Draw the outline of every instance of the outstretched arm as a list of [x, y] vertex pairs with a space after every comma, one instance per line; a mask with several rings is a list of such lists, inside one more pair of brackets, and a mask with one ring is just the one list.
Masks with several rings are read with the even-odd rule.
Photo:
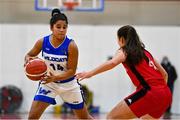
[[104, 63], [100, 65], [94, 69], [88, 72], [84, 72], [78, 73], [76, 75], [77, 79], [81, 80], [87, 78], [89, 78], [95, 75], [109, 70], [113, 68], [119, 64], [125, 61], [126, 57], [123, 51], [122, 50], [121, 48], [120, 50], [118, 50], [114, 57], [110, 60], [105, 62], [106, 63]]

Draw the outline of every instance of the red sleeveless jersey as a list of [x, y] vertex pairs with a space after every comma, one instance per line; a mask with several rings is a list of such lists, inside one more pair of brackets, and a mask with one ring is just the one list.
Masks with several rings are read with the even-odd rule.
[[[164, 81], [163, 77], [160, 72], [156, 67], [154, 63], [154, 60], [152, 56], [148, 51], [144, 50], [145, 55], [146, 55], [149, 60], [150, 61], [146, 61], [144, 58], [139, 64], [135, 65], [135, 67], [136, 69], [144, 79], [146, 83], [150, 86], [166, 85], [165, 80]], [[123, 63], [123, 65], [125, 68], [127, 73], [131, 79], [131, 80], [135, 86], [139, 88], [139, 87], [143, 87], [142, 86], [140, 82], [136, 76], [132, 71], [129, 66], [125, 63]]]

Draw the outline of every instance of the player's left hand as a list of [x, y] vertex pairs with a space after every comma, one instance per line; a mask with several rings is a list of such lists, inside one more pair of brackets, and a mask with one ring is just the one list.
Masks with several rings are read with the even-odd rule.
[[55, 81], [55, 77], [50, 71], [50, 75], [45, 75], [47, 76], [42, 77], [42, 84], [47, 84], [51, 82], [54, 82]]

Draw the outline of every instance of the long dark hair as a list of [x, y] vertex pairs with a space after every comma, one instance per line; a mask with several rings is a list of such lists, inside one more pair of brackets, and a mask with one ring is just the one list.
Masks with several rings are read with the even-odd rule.
[[127, 55], [126, 62], [129, 65], [135, 65], [141, 62], [145, 55], [144, 52], [145, 45], [141, 42], [138, 35], [136, 31], [132, 26], [128, 25], [121, 27], [117, 32], [118, 38], [124, 37], [125, 41], [125, 46], [122, 47], [123, 50], [126, 54]]
[[68, 21], [67, 17], [64, 13], [60, 13], [62, 12], [58, 9], [56, 8], [52, 10], [50, 22], [50, 26], [53, 27], [53, 26], [58, 20], [62, 20], [66, 22], [67, 25], [68, 23]]

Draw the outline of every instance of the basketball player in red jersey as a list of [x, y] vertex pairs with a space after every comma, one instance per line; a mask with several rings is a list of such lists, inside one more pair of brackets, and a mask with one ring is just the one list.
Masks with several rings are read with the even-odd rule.
[[143, 43], [139, 39], [138, 35], [135, 29], [132, 26], [128, 25], [120, 28], [117, 33], [118, 37], [118, 43], [120, 47], [115, 56], [111, 60], [107, 61], [94, 69], [90, 71], [86, 72], [76, 73], [76, 77], [80, 80], [91, 77], [97, 74], [104, 72], [113, 68], [119, 64], [122, 63], [126, 70], [133, 83], [137, 87], [136, 91], [127, 97], [114, 107], [111, 111], [107, 116], [108, 119], [131, 119], [137, 117], [143, 119], [151, 119], [160, 118], [161, 116], [166, 110], [171, 103], [172, 99], [171, 93], [166, 83], [168, 77], [166, 72], [163, 68], [152, 56], [145, 48]]

